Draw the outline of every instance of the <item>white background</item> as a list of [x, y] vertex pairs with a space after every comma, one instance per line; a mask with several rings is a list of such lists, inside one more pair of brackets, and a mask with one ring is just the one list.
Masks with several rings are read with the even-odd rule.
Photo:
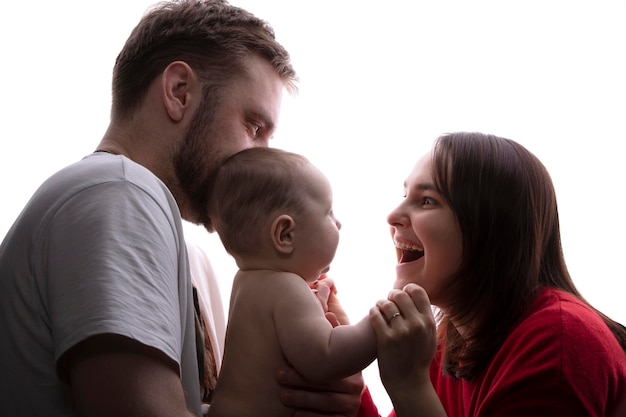
[[[623, 289], [626, 275], [622, 267], [626, 232], [623, 158], [626, 112], [626, 2], [615, 0], [446, 1], [232, 0], [272, 23], [278, 38], [290, 52], [301, 81], [299, 95], [286, 98], [274, 145], [305, 154], [327, 174], [334, 187], [337, 215], [343, 224], [342, 239], [331, 274], [336, 280], [343, 303], [355, 322], [378, 300], [385, 297], [394, 280], [395, 256], [386, 225], [386, 214], [401, 200], [403, 181], [414, 163], [441, 133], [460, 130], [481, 131], [515, 139], [539, 156], [552, 174], [558, 194], [565, 256], [575, 283], [591, 303], [614, 318], [626, 323]], [[0, 210], [0, 236], [4, 235], [32, 193], [48, 175], [94, 150], [109, 121], [111, 71], [115, 58], [132, 28], [152, 1], [142, 0], [77, 1], [55, 2], [36, 0], [4, 4], [0, 26], [2, 105], [0, 115], [2, 204]], [[227, 299], [234, 266], [215, 238], [199, 230], [194, 239], [202, 240], [222, 281], [223, 294]], [[375, 365], [366, 370], [366, 378], [383, 416], [392, 408], [379, 382]]]

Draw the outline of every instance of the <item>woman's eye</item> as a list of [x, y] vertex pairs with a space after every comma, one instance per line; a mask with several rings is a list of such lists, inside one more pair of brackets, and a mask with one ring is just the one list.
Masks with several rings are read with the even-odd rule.
[[424, 205], [433, 205], [435, 204], [435, 200], [429, 197], [424, 197], [422, 203]]

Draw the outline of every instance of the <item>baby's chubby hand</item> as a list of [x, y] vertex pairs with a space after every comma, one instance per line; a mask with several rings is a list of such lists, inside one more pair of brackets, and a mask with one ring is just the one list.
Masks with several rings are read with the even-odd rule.
[[317, 280], [309, 284], [309, 285], [317, 297], [321, 304], [325, 313], [329, 311], [329, 300], [332, 295], [336, 294], [336, 289], [334, 285], [334, 281], [325, 274], [322, 274]]
[[322, 274], [315, 282], [309, 284], [315, 293], [323, 308], [327, 319], [333, 327], [340, 325], [345, 325], [349, 324], [349, 319], [345, 311], [341, 305], [337, 296], [337, 291], [333, 279], [328, 277], [326, 274]]

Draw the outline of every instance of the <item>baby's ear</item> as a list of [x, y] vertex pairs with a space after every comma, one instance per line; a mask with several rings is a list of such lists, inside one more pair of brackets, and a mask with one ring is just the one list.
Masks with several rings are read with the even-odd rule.
[[295, 228], [295, 221], [291, 216], [284, 214], [274, 219], [271, 225], [271, 237], [274, 248], [281, 254], [289, 254], [293, 253], [295, 236], [294, 232]]

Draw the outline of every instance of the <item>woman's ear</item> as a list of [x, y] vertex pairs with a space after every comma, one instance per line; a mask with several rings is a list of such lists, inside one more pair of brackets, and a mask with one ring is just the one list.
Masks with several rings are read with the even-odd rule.
[[165, 108], [168, 115], [173, 121], [179, 122], [183, 119], [185, 112], [190, 108], [190, 99], [193, 93], [192, 89], [197, 79], [195, 74], [191, 67], [185, 62], [181, 61], [174, 61], [167, 66], [163, 72], [161, 77], [162, 91], [162, 97]]
[[284, 214], [274, 219], [271, 225], [271, 238], [273, 247], [281, 254], [287, 255], [292, 253], [294, 249], [295, 233], [294, 235], [295, 227], [295, 221], [291, 216]]

